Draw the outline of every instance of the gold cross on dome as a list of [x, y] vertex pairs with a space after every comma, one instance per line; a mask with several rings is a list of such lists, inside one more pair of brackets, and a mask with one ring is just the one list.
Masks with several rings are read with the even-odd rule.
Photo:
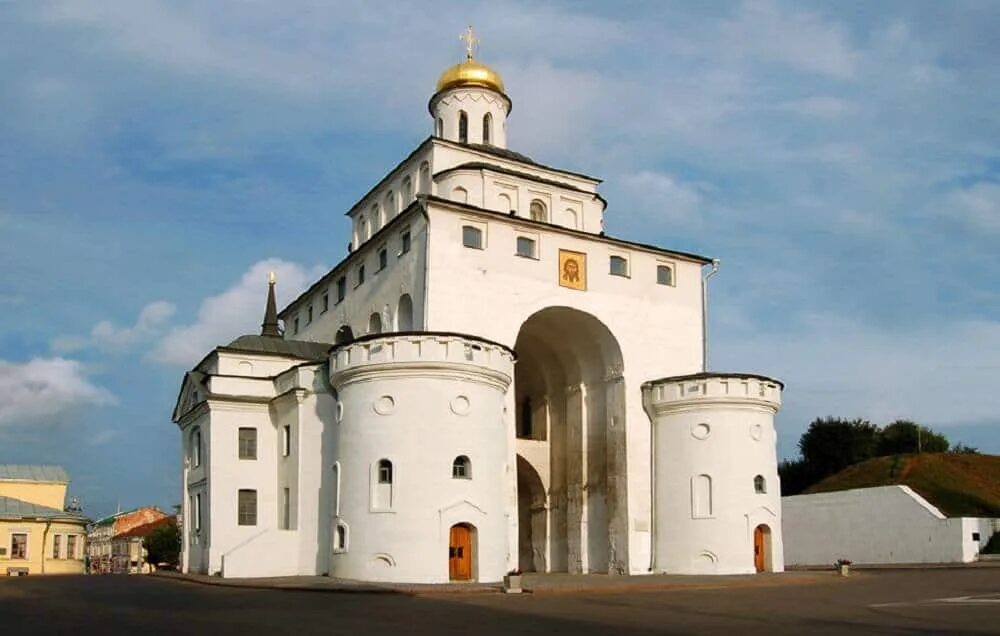
[[459, 39], [467, 43], [466, 44], [467, 60], [470, 61], [473, 59], [474, 48], [480, 43], [480, 40], [474, 36], [473, 29], [470, 23], [467, 27], [466, 32], [460, 35]]

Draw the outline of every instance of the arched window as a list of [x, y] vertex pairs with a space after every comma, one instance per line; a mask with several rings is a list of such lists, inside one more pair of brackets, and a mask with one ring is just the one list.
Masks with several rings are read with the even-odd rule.
[[191, 464], [194, 468], [201, 466], [202, 456], [202, 437], [200, 427], [195, 427], [192, 432], [190, 438], [191, 442], [190, 453]]
[[358, 218], [358, 228], [357, 232], [358, 240], [358, 244], [362, 243], [367, 240], [368, 236], [368, 228], [367, 221], [366, 217], [363, 215]]
[[341, 553], [346, 552], [348, 547], [348, 527], [342, 522], [338, 522], [335, 528], [334, 543], [333, 547], [334, 552]]
[[402, 185], [402, 196], [403, 198], [402, 203], [404, 207], [412, 202], [413, 196], [413, 190], [412, 179], [408, 176], [404, 178]]
[[712, 480], [710, 476], [706, 474], [701, 474], [692, 478], [692, 518], [702, 518], [711, 517], [713, 513], [712, 490]]
[[384, 207], [387, 221], [392, 218], [397, 214], [397, 200], [394, 192], [390, 191], [387, 195], [384, 202]]
[[565, 212], [566, 224], [569, 228], [578, 229], [578, 216], [576, 211], [568, 207]]
[[393, 469], [392, 462], [387, 459], [382, 459], [378, 461], [377, 468], [377, 479], [379, 484], [393, 484]]
[[344, 325], [340, 327], [336, 333], [334, 344], [342, 344], [350, 341], [354, 339], [353, 332], [349, 325]]
[[504, 213], [508, 213], [514, 211], [514, 208], [510, 196], [504, 193], [498, 194], [498, 209]]
[[459, 111], [458, 134], [460, 143], [468, 143], [468, 117], [465, 111]]
[[761, 475], [756, 475], [753, 480], [754, 484], [754, 490], [756, 494], [766, 494], [766, 482], [765, 478]]
[[458, 186], [453, 189], [451, 199], [454, 201], [462, 203], [468, 203], [468, 192], [464, 187]]
[[492, 122], [492, 116], [490, 113], [486, 113], [483, 118], [483, 129], [482, 140], [484, 144], [491, 144], [492, 142], [491, 134]]
[[443, 137], [443, 119], [439, 117], [436, 119], [435, 132], [436, 137]]
[[382, 333], [382, 322], [380, 314], [377, 311], [371, 314], [369, 321], [368, 330], [368, 334], [377, 334]]
[[463, 455], [460, 455], [454, 459], [452, 467], [452, 477], [455, 479], [471, 479], [471, 463], [468, 457]]
[[545, 222], [547, 221], [546, 207], [543, 202], [536, 199], [531, 202], [529, 210], [531, 220]]
[[371, 233], [373, 234], [377, 232], [381, 226], [381, 211], [377, 203], [372, 206], [370, 216], [371, 214]]
[[419, 192], [422, 194], [431, 194], [431, 179], [429, 163], [427, 162], [423, 162], [420, 167], [419, 176]]
[[413, 308], [412, 299], [409, 294], [402, 294], [399, 300], [397, 310], [397, 331], [411, 331], [413, 328]]

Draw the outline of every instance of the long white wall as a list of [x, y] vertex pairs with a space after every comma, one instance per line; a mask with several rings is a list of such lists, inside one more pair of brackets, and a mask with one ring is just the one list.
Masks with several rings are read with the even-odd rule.
[[[992, 525], [990, 520], [947, 518], [935, 507], [907, 486], [896, 485], [882, 487], [783, 497], [785, 552], [786, 562], [790, 565], [825, 565], [843, 558], [862, 564], [927, 563], [953, 563], [973, 561], [989, 537], [986, 532]], [[973, 532], [980, 532], [980, 541], [973, 540]]]

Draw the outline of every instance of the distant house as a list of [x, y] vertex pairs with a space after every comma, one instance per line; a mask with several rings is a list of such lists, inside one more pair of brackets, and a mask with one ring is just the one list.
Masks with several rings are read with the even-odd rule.
[[70, 481], [63, 467], [47, 465], [22, 465], [0, 464], [0, 575], [41, 574], [80, 574], [84, 572], [84, 562], [87, 518], [78, 512], [65, 510], [66, 492]]
[[96, 574], [108, 574], [115, 571], [113, 546], [114, 538], [136, 528], [165, 518], [169, 516], [155, 507], [143, 507], [128, 511], [116, 513], [98, 520], [91, 525], [88, 540], [89, 572]]
[[156, 563], [147, 563], [147, 551], [144, 546], [144, 540], [159, 528], [169, 525], [178, 525], [176, 516], [165, 516], [149, 523], [137, 526], [114, 536], [111, 541], [112, 555], [112, 572], [118, 574], [129, 574], [148, 573], [155, 570]]
[[861, 488], [786, 497], [782, 499], [785, 564], [792, 566], [827, 565], [842, 557], [859, 564], [954, 563], [975, 561], [994, 532], [1000, 531], [1000, 519], [970, 516], [946, 516], [939, 508], [906, 485], [890, 485], [878, 487]]

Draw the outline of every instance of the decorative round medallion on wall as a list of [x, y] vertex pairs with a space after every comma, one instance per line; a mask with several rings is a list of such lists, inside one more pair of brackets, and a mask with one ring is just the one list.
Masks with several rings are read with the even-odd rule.
[[375, 412], [381, 415], [387, 415], [393, 412], [395, 408], [395, 403], [393, 398], [388, 395], [383, 395], [375, 400], [373, 403], [373, 408]]
[[471, 405], [469, 398], [463, 395], [458, 395], [450, 402], [450, 407], [453, 412], [458, 415], [466, 415], [469, 413]]
[[761, 440], [763, 436], [763, 428], [760, 423], [756, 423], [751, 425], [749, 430], [752, 438], [757, 441]]
[[710, 426], [706, 423], [699, 423], [692, 426], [691, 432], [692, 436], [698, 439], [703, 440], [707, 438], [710, 434], [711, 430]]

